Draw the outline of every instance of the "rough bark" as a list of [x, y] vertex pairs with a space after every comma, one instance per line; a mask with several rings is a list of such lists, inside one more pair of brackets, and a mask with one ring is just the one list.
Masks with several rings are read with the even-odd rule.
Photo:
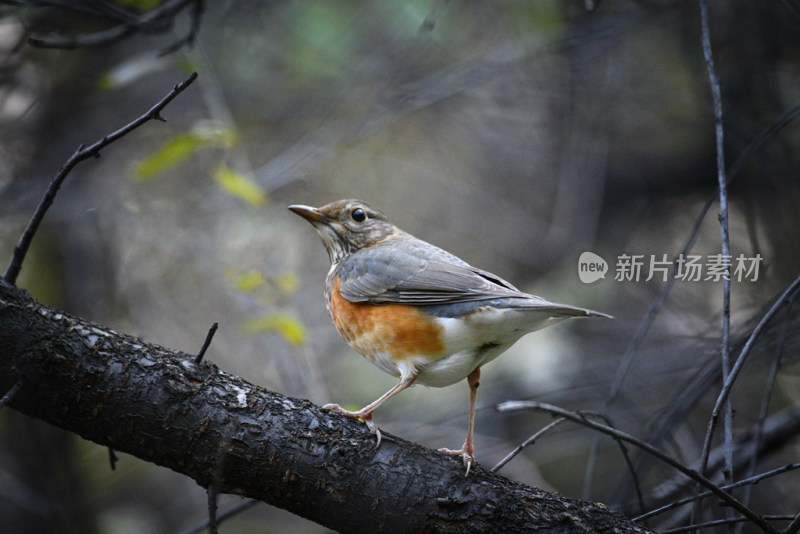
[[386, 434], [379, 450], [364, 424], [324, 411], [309, 402], [273, 393], [223, 372], [210, 362], [194, 363], [192, 356], [157, 346], [48, 308], [21, 291], [0, 281], [0, 395], [21, 383], [9, 407], [76, 433], [85, 438], [183, 473], [207, 488], [212, 483], [217, 492], [240, 494], [262, 500], [341, 532], [471, 532], [490, 531], [519, 532], [644, 532], [648, 531], [598, 504], [567, 498], [508, 480], [478, 467], [465, 479], [461, 461]]

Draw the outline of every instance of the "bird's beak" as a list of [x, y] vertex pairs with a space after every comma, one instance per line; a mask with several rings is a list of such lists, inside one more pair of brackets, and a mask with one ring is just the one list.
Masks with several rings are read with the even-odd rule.
[[304, 205], [289, 205], [288, 209], [304, 218], [312, 224], [315, 225], [319, 223], [325, 223], [329, 220], [328, 216], [321, 212], [316, 208]]

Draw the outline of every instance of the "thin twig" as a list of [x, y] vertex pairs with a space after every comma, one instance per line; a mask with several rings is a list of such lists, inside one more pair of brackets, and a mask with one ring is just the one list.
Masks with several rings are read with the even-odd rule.
[[61, 185], [71, 170], [80, 162], [91, 157], [99, 157], [101, 149], [121, 138], [150, 120], [166, 121], [160, 113], [171, 101], [188, 87], [197, 77], [197, 73], [193, 72], [188, 78], [173, 87], [169, 93], [145, 113], [120, 129], [104, 137], [88, 147], [81, 145], [62, 167], [51, 182], [23, 234], [14, 249], [13, 255], [3, 278], [8, 283], [14, 285], [21, 269], [26, 253], [39, 226], [47, 211], [52, 204]]
[[782, 534], [797, 534], [798, 531], [800, 531], [800, 513], [798, 513], [792, 520], [790, 524], [780, 533]]
[[[800, 468], [800, 462], [796, 463], [788, 464], [776, 469], [729, 484], [720, 487], [720, 489], [727, 490], [733, 489], [737, 487], [745, 486], [749, 488], [763, 480], [769, 478]], [[712, 495], [711, 491], [706, 491], [699, 494], [687, 497], [677, 500], [641, 515], [633, 518], [632, 521], [639, 522], [652, 517], [692, 502]]]
[[[790, 440], [796, 437], [800, 431], [800, 409], [789, 407], [771, 416], [766, 423], [764, 438], [760, 446], [760, 455], [784, 446]], [[667, 503], [678, 499], [689, 491], [688, 487], [695, 483], [687, 479], [681, 474], [677, 473], [675, 475], [650, 491], [650, 495], [657, 502]], [[756, 444], [751, 437], [755, 434], [753, 430], [748, 437], [739, 442], [734, 452], [734, 471], [744, 469], [752, 449]], [[720, 472], [723, 461], [722, 445], [719, 445], [711, 454], [709, 464], [710, 472], [715, 473]], [[684, 510], [671, 519], [678, 522], [681, 517], [687, 519], [692, 510]], [[697, 494], [701, 490], [697, 490], [692, 494]], [[696, 469], [696, 465], [690, 466]]]
[[490, 469], [491, 472], [496, 472], [522, 451], [523, 449], [532, 444], [543, 435], [567, 420], [563, 417], [559, 417], [535, 433], [519, 445], [501, 460], [495, 466]]
[[[256, 499], [248, 499], [243, 502], [221, 514], [217, 515], [217, 526], [225, 520], [261, 502]], [[209, 521], [206, 520], [185, 531], [181, 534], [196, 534], [204, 530], [209, 527]]]
[[[724, 136], [722, 103], [719, 79], [715, 69], [711, 47], [707, 5], [706, 0], [699, 0], [701, 20], [702, 46], [711, 89], [715, 122], [717, 175], [720, 209], [719, 220], [723, 261], [730, 261], [730, 247], [728, 221], [727, 181], [724, 151]], [[730, 372], [730, 268], [726, 265], [723, 280], [723, 327], [721, 345], [721, 356], [723, 380], [727, 380]], [[732, 446], [733, 439], [732, 430], [732, 408], [728, 397], [724, 404], [724, 425], [725, 461], [723, 472], [726, 482], [731, 483], [733, 475]], [[709, 450], [712, 433], [707, 435], [707, 440], [704, 444], [704, 453]], [[705, 453], [701, 466], [701, 472], [706, 475], [707, 457]]]
[[[675, 528], [662, 531], [661, 534], [675, 534], [706, 528], [723, 525], [730, 525], [736, 523], [744, 522], [748, 521], [748, 518], [742, 517], [733, 517], [729, 518], [714, 520]], [[794, 516], [782, 515], [765, 515], [763, 518], [773, 520], [791, 520]], [[781, 531], [782, 533], [786, 531]]]
[[196, 356], [194, 361], [197, 365], [201, 362], [212, 340], [214, 335], [218, 328], [218, 323], [214, 322], [212, 326], [209, 330], [202, 346], [200, 350]]
[[[751, 476], [755, 471], [759, 450], [764, 438], [764, 432], [765, 424], [769, 411], [769, 405], [783, 354], [785, 341], [793, 310], [794, 299], [790, 299], [787, 308], [786, 317], [780, 333], [775, 353], [765, 387], [763, 396], [755, 434], [753, 439], [755, 443], [747, 471], [747, 476]], [[748, 486], [742, 498], [743, 502], [748, 503], [751, 495], [752, 486]]]
[[[638, 475], [628, 452], [628, 449], [620, 439], [614, 438], [620, 448], [624, 460], [631, 475], [640, 509], [641, 511], [646, 509], [641, 486]], [[603, 417], [607, 425], [613, 428], [610, 421]]]
[[589, 419], [582, 414], [569, 411], [553, 405], [531, 401], [506, 401], [497, 406], [498, 411], [504, 412], [522, 410], [539, 410], [562, 417], [632, 444], [651, 454], [666, 463], [709, 490], [727, 505], [737, 510], [765, 532], [777, 534], [777, 530], [759, 515], [722, 489], [700, 473], [688, 467], [651, 445], [629, 434]]
[[203, 0], [193, 0], [194, 7], [191, 11], [190, 18], [190, 28], [186, 34], [171, 45], [162, 50], [158, 54], [158, 56], [166, 56], [176, 51], [186, 45], [190, 47], [194, 45], [201, 23], [205, 5]]
[[[729, 169], [728, 174], [728, 184], [730, 185], [738, 174], [739, 171], [750, 158], [771, 139], [784, 128], [796, 119], [800, 114], [800, 104], [795, 104], [783, 113], [764, 130], [757, 135], [734, 162]], [[715, 193], [714, 197], [718, 196]]]
[[[644, 498], [641, 489], [638, 476], [628, 453], [628, 450], [624, 443], [618, 438], [613, 438], [620, 448], [622, 455], [631, 474], [639, 505], [641, 510], [645, 510]], [[594, 413], [578, 412], [584, 416], [593, 417], [601, 420], [606, 425], [611, 428], [615, 428], [613, 424], [609, 418], [601, 414]], [[599, 439], [595, 442], [599, 444]]]
[[107, 447], [108, 451], [110, 467], [113, 472], [116, 468], [116, 464], [118, 460], [118, 458], [113, 448], [111, 447]]
[[127, 37], [135, 32], [134, 26], [119, 24], [106, 29], [74, 36], [64, 37], [58, 37], [31, 35], [28, 39], [29, 44], [36, 47], [72, 50], [79, 48], [104, 45]]
[[212, 482], [207, 489], [208, 511], [208, 527], [210, 534], [218, 534], [217, 506], [217, 494], [216, 485]]
[[[100, 13], [83, 10], [77, 5], [65, 5], [59, 6], [65, 9], [81, 12], [88, 15], [114, 20], [115, 24], [109, 28], [95, 32], [69, 36], [51, 36], [31, 35], [28, 39], [29, 44], [43, 48], [74, 49], [82, 47], [102, 45], [122, 39], [134, 33], [154, 33], [167, 31], [173, 26], [174, 18], [184, 9], [191, 4], [195, 4], [195, 11], [202, 0], [167, 0], [138, 16], [131, 16], [130, 12], [122, 10], [115, 10], [113, 14], [109, 12]], [[193, 19], [197, 14], [193, 13], [192, 28], [189, 32], [195, 32], [194, 26], [197, 22]]]
[[7, 403], [11, 401], [13, 398], [19, 391], [22, 387], [23, 383], [22, 380], [19, 380], [10, 388], [0, 400], [0, 408], [4, 407]]
[[762, 318], [756, 326], [743, 347], [730, 373], [726, 379], [722, 389], [717, 399], [708, 424], [705, 441], [701, 467], [707, 464], [710, 451], [711, 438], [713, 435], [721, 409], [728, 397], [738, 374], [743, 366], [748, 355], [760, 333], [773, 317], [778, 310], [793, 294], [800, 286], [800, 277], [799, 275], [781, 295]]

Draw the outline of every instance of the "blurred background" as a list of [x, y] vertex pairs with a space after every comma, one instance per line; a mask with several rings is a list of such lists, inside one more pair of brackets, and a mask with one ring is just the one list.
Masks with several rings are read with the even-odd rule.
[[[49, 305], [174, 349], [196, 352], [213, 322], [221, 323], [207, 357], [226, 371], [283, 394], [358, 408], [378, 397], [396, 382], [346, 346], [330, 323], [322, 295], [329, 260], [310, 225], [285, 209], [291, 203], [319, 205], [343, 198], [358, 197], [383, 210], [396, 225], [544, 298], [607, 312], [616, 318], [573, 321], [527, 336], [483, 371], [476, 431], [476, 460], [489, 468], [553, 418], [533, 412], [497, 413], [501, 401], [527, 399], [603, 414], [618, 428], [642, 438], [689, 465], [697, 463], [710, 411], [721, 386], [722, 282], [706, 279], [708, 265], [721, 250], [713, 110], [696, 0], [604, 0], [591, 11], [579, 0], [496, 1], [394, 0], [372, 3], [334, 0], [193, 2], [120, 0], [37, 7], [33, 1], [0, 5], [0, 264], [4, 265], [48, 183], [73, 152], [134, 120], [194, 70], [200, 79], [163, 111], [166, 123], [151, 122], [74, 169], [38, 234], [18, 284]], [[731, 254], [762, 260], [732, 280], [731, 322], [734, 357], [760, 318], [800, 271], [800, 122], [800, 2], [710, 2], [710, 31], [723, 99], [726, 164], [738, 166], [729, 186]], [[107, 449], [5, 409], [0, 416], [0, 522], [5, 532], [183, 533], [206, 518], [206, 491], [185, 477], [121, 453], [115, 472], [109, 469]], [[676, 472], [629, 448], [644, 503], [618, 446], [584, 428], [562, 423], [502, 468], [502, 475], [567, 495], [600, 501], [632, 516], [695, 491]], [[798, 306], [787, 306], [765, 328], [732, 391], [737, 480], [798, 460]], [[433, 448], [460, 446], [466, 429], [468, 391], [465, 383], [442, 389], [414, 388], [389, 401], [374, 417], [382, 429]], [[261, 503], [222, 526], [222, 532], [327, 532], [317, 525]], [[763, 514], [797, 514], [797, 475], [790, 472], [735, 494]], [[701, 280], [677, 279], [668, 291], [653, 261], [673, 260], [682, 250], [699, 258]], [[579, 279], [579, 256], [588, 250], [608, 262], [606, 277], [587, 284]], [[658, 530], [686, 523], [685, 508], [647, 523]], [[642, 257], [641, 273], [623, 269], [624, 255]], [[704, 519], [725, 515], [710, 499]], [[224, 495], [220, 512], [241, 501]]]

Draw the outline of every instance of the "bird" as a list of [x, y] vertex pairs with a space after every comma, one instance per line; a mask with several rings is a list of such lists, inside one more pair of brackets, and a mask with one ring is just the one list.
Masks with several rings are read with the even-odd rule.
[[357, 411], [349, 411], [336, 404], [327, 404], [322, 407], [350, 418], [363, 420], [380, 445], [382, 435], [373, 420], [373, 412], [391, 398], [415, 384], [437, 387], [449, 386], [466, 378], [469, 388], [468, 428], [465, 441], [460, 449], [438, 449], [443, 453], [461, 456], [467, 477], [474, 462], [474, 437], [475, 405], [481, 367], [497, 357], [526, 334], [571, 317], [611, 317], [606, 314], [579, 307], [555, 303], [521, 291], [499, 276], [472, 266], [456, 256], [402, 230], [390, 222], [383, 213], [361, 200], [344, 199], [317, 208], [297, 203], [287, 208], [311, 223], [322, 240], [331, 262], [325, 285], [326, 305], [336, 329], [352, 348], [381, 369], [398, 379], [398, 383], [373, 402]]

